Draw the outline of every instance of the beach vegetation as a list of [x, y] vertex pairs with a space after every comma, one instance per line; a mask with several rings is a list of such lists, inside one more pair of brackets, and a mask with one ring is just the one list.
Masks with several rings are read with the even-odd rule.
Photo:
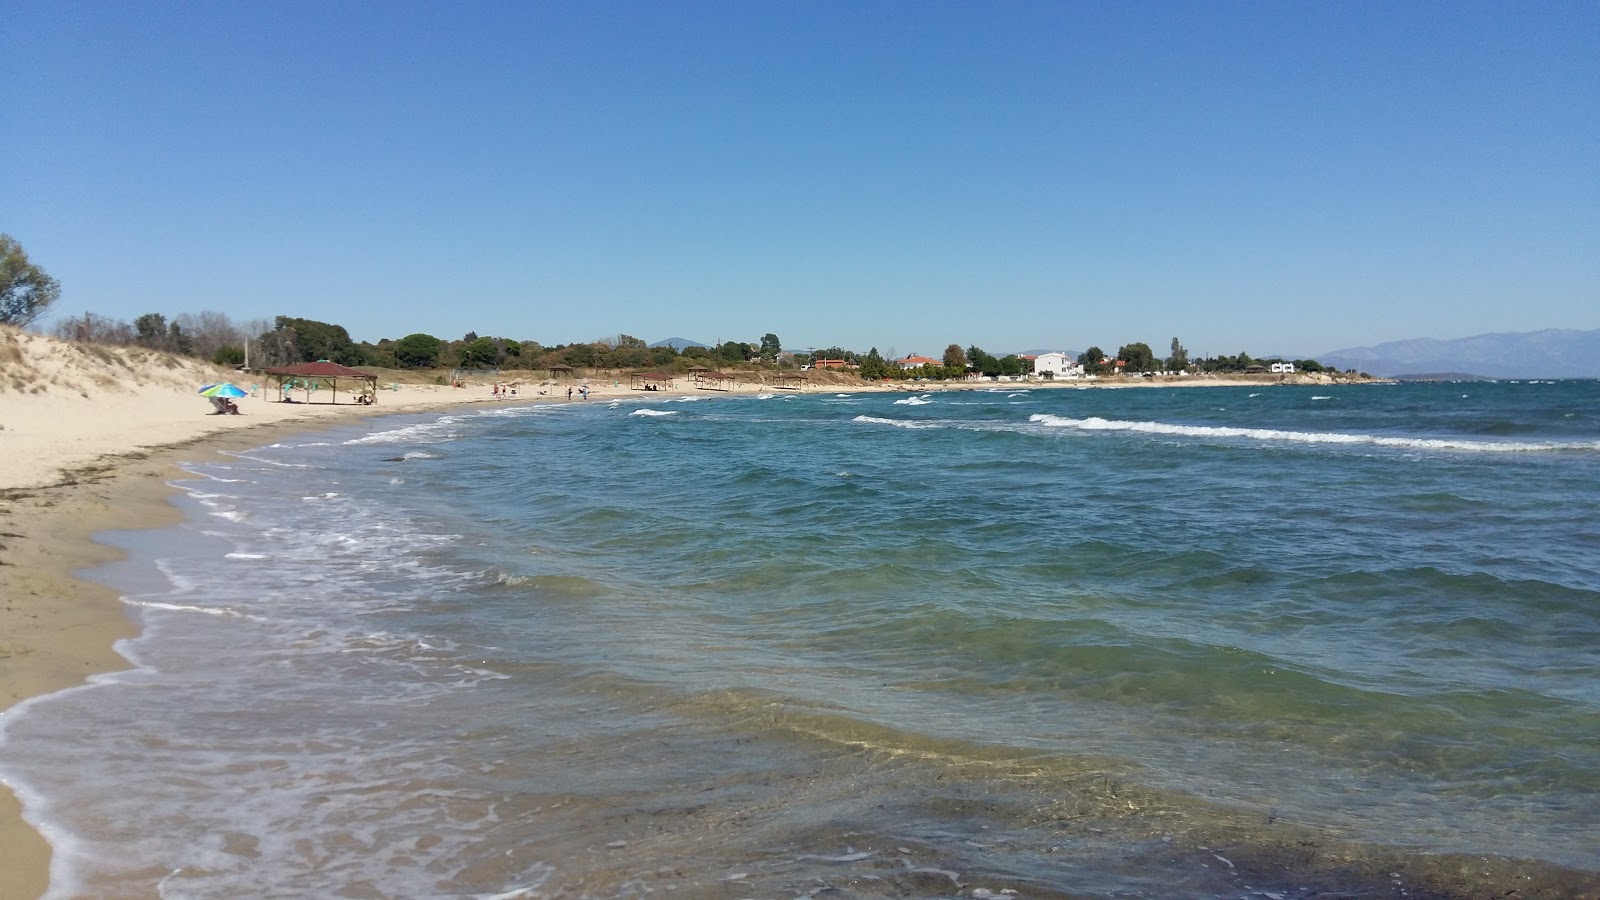
[[597, 366], [602, 358], [600, 350], [602, 345], [598, 346], [590, 343], [575, 343], [562, 349], [558, 355], [563, 364], [576, 368], [591, 368]]
[[1148, 344], [1141, 342], [1135, 342], [1121, 346], [1116, 356], [1125, 363], [1125, 371], [1134, 372], [1153, 372], [1158, 368], [1151, 349]]
[[1189, 365], [1188, 353], [1177, 337], [1172, 337], [1169, 356], [1166, 361], [1166, 368], [1170, 371], [1176, 372], [1188, 369]]
[[[696, 365], [747, 370], [755, 373], [815, 367], [823, 360], [833, 379], [941, 381], [975, 377], [1016, 379], [1034, 374], [1032, 360], [1012, 353], [999, 358], [976, 345], [948, 344], [941, 359], [903, 369], [893, 349], [886, 356], [875, 346], [863, 354], [836, 345], [804, 352], [785, 352], [777, 335], [768, 331], [757, 342], [725, 341], [711, 347], [685, 342], [681, 350], [666, 342], [653, 346], [625, 332], [590, 342], [551, 345], [467, 332], [460, 341], [448, 341], [420, 332], [400, 339], [355, 343], [341, 325], [288, 316], [237, 324], [221, 313], [208, 311], [169, 318], [157, 311], [141, 315], [131, 325], [88, 313], [56, 324], [57, 337], [76, 342], [136, 346], [231, 366], [243, 364], [264, 367], [326, 359], [347, 365], [403, 370], [451, 368], [539, 371], [561, 366], [590, 371], [686, 371]], [[1247, 353], [1194, 359], [1176, 336], [1165, 359], [1156, 358], [1148, 344], [1139, 341], [1121, 345], [1115, 358], [1093, 345], [1077, 357], [1085, 375], [1098, 376], [1117, 372], [1144, 375], [1190, 372], [1214, 374], [1252, 374], [1279, 358], [1258, 359]], [[1330, 371], [1314, 360], [1293, 360], [1295, 372], [1320, 373]]]
[[1099, 346], [1091, 346], [1079, 356], [1078, 362], [1084, 367], [1085, 374], [1092, 375], [1105, 375], [1107, 368], [1105, 352]]
[[715, 351], [716, 357], [727, 362], [742, 362], [750, 360], [754, 355], [751, 346], [744, 342], [732, 341], [718, 344]]
[[1247, 353], [1242, 352], [1234, 356], [1224, 354], [1209, 358], [1201, 361], [1202, 371], [1214, 373], [1242, 373], [1260, 363]]
[[859, 373], [860, 377], [870, 380], [876, 380], [900, 375], [901, 371], [886, 360], [874, 345], [869, 351], [867, 355], [861, 359]]
[[7, 234], [0, 234], [0, 324], [23, 326], [31, 323], [46, 311], [60, 297], [60, 284], [42, 268], [31, 262], [21, 244]]
[[474, 369], [496, 368], [502, 356], [500, 348], [489, 338], [480, 337], [462, 345], [457, 351], [457, 356], [460, 367]]
[[361, 365], [367, 361], [361, 349], [352, 341], [345, 327], [320, 321], [279, 315], [275, 318], [272, 330], [261, 335], [259, 339], [265, 364], [278, 365], [325, 360], [346, 365]]
[[393, 355], [399, 368], [432, 368], [439, 363], [442, 346], [442, 341], [434, 336], [423, 333], [414, 333], [403, 338], [393, 344]]

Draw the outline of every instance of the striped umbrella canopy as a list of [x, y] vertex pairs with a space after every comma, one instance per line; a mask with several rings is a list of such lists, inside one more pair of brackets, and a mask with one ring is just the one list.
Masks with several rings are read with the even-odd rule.
[[241, 398], [249, 396], [249, 392], [230, 383], [218, 383], [202, 387], [199, 391], [200, 395], [210, 398]]

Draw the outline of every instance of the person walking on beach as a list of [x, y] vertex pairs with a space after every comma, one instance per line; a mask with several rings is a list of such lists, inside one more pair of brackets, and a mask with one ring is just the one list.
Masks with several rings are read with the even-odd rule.
[[569, 386], [566, 392], [566, 398], [569, 403], [572, 400], [573, 388]]

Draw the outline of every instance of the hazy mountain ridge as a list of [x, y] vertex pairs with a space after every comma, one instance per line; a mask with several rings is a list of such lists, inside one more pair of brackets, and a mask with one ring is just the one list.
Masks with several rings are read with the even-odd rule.
[[709, 349], [708, 345], [695, 341], [680, 337], [673, 337], [654, 342], [648, 345], [651, 348], [670, 347], [679, 352], [688, 347], [697, 347]]
[[1384, 377], [1433, 372], [1469, 373], [1492, 378], [1600, 378], [1600, 330], [1547, 329], [1533, 332], [1484, 334], [1460, 339], [1446, 340], [1426, 338], [1388, 342], [1369, 347], [1357, 347], [1327, 352], [1314, 357], [1324, 365], [1344, 369], [1351, 368]]

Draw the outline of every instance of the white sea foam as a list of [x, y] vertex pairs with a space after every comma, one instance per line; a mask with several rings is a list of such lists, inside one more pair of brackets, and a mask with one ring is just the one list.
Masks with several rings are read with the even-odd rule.
[[183, 604], [177, 604], [160, 601], [149, 601], [132, 598], [124, 598], [124, 602], [129, 605], [147, 609], [175, 612], [193, 613], [226, 618], [236, 618], [259, 622], [267, 622], [266, 618], [238, 611], [230, 607], [207, 607]]
[[404, 443], [441, 443], [457, 439], [461, 436], [457, 426], [461, 420], [456, 416], [445, 416], [433, 421], [414, 424], [375, 433], [344, 441], [344, 445], [358, 445]]
[[1078, 419], [1035, 413], [1028, 421], [1050, 428], [1068, 428], [1086, 431], [1114, 431], [1205, 438], [1245, 439], [1263, 441], [1317, 444], [1364, 445], [1417, 450], [1494, 453], [1517, 453], [1567, 451], [1600, 451], [1600, 441], [1574, 442], [1528, 442], [1399, 437], [1333, 432], [1306, 432], [1222, 426], [1198, 426], [1146, 421], [1110, 420], [1098, 417]]
[[311, 464], [299, 463], [292, 463], [278, 460], [267, 459], [244, 452], [230, 451], [223, 450], [218, 453], [240, 459], [281, 468], [295, 468], [299, 469], [312, 468]]
[[1334, 397], [1327, 395], [1314, 395], [1310, 398], [1314, 401], [1319, 401], [1330, 400]]
[[861, 423], [887, 425], [908, 429], [926, 429], [941, 427], [936, 423], [890, 419], [864, 415], [858, 415], [851, 421]]
[[893, 401], [895, 405], [925, 405], [935, 402], [929, 399], [930, 395], [924, 394], [922, 395], [909, 397]]
[[679, 411], [667, 411], [645, 408], [641, 408], [630, 413], [629, 416], [654, 417], [664, 417], [677, 415]]

